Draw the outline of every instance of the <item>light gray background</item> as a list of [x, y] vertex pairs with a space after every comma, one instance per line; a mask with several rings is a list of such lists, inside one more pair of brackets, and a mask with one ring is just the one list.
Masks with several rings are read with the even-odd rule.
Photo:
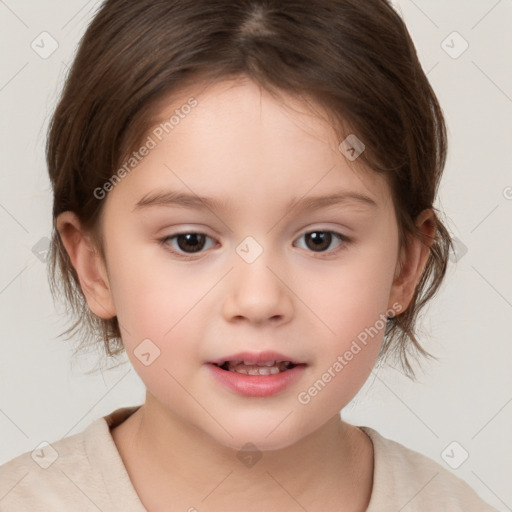
[[[446, 213], [449, 228], [459, 241], [443, 287], [424, 315], [421, 338], [426, 348], [439, 357], [439, 363], [429, 363], [415, 384], [392, 369], [377, 369], [355, 400], [343, 411], [346, 419], [356, 424], [374, 427], [384, 435], [429, 456], [467, 481], [484, 499], [501, 511], [512, 511], [512, 371], [511, 319], [512, 297], [510, 217], [512, 206], [512, 29], [512, 0], [442, 0], [402, 0], [393, 2], [402, 13], [422, 61], [446, 115], [451, 144], [438, 204]], [[77, 44], [99, 2], [79, 0], [58, 1], [0, 0], [2, 58], [0, 72], [1, 135], [0, 168], [0, 220], [2, 247], [0, 255], [0, 331], [2, 355], [0, 361], [0, 427], [1, 435], [0, 464], [36, 447], [42, 441], [51, 442], [81, 431], [97, 418], [123, 406], [143, 403], [144, 387], [129, 363], [116, 369], [86, 376], [83, 372], [95, 364], [95, 358], [71, 361], [71, 348], [57, 336], [67, 324], [60, 305], [54, 306], [48, 287], [44, 259], [45, 241], [51, 230], [51, 193], [44, 160], [44, 146], [47, 124]], [[451, 469], [441, 455], [452, 441], [459, 443], [444, 457], [455, 467], [466, 450], [470, 457], [456, 469]], [[44, 59], [31, 48], [31, 43], [42, 53], [51, 50], [51, 40], [40, 33], [46, 30], [59, 45], [53, 54]], [[470, 45], [467, 50], [455, 58], [465, 43], [454, 30]], [[35, 255], [34, 245], [43, 251]]]

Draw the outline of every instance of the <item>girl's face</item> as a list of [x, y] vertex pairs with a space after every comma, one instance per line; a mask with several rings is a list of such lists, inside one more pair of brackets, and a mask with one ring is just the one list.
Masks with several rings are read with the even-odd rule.
[[[375, 363], [384, 333], [385, 315], [401, 311], [392, 287], [399, 256], [397, 225], [390, 193], [383, 177], [372, 172], [355, 173], [328, 124], [311, 114], [299, 101], [288, 97], [286, 108], [251, 81], [218, 83], [195, 97], [198, 105], [180, 110], [190, 96], [160, 112], [162, 123], [169, 120], [177, 108], [181, 114], [167, 136], [159, 124], [150, 134], [148, 155], [108, 193], [102, 219], [111, 307], [118, 318], [126, 351], [162, 418], [197, 428], [223, 445], [238, 449], [249, 441], [261, 449], [284, 448], [319, 428], [338, 414], [363, 385]], [[270, 351], [302, 364], [275, 377], [243, 376], [214, 367], [212, 361], [222, 362], [242, 352], [255, 355]], [[235, 383], [231, 386], [222, 381], [226, 375]]]

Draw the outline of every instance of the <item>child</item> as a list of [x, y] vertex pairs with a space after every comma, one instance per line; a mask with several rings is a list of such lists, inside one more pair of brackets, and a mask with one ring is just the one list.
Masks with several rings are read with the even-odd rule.
[[94, 18], [81, 43], [50, 128], [47, 150], [49, 171], [54, 191], [54, 232], [51, 256], [52, 291], [62, 290], [77, 320], [69, 332], [81, 335], [82, 347], [101, 339], [109, 357], [125, 352], [147, 389], [144, 405], [118, 409], [91, 424], [85, 431], [17, 457], [0, 467], [0, 511], [257, 511], [492, 511], [465, 482], [429, 459], [379, 435], [375, 430], [341, 421], [340, 411], [361, 388], [379, 358], [394, 355], [411, 375], [410, 355], [426, 355], [414, 334], [416, 315], [443, 282], [451, 240], [433, 205], [446, 158], [446, 132], [441, 109], [423, 71], [404, 23], [385, 0], [107, 0]]

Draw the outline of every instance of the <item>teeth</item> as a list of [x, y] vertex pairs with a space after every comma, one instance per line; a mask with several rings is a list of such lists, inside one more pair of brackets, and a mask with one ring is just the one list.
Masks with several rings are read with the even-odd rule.
[[248, 375], [268, 375], [280, 373], [278, 366], [253, 368], [246, 369], [239, 366], [237, 369], [233, 368], [229, 368], [229, 371], [235, 372]]
[[248, 361], [227, 361], [231, 367], [232, 366], [236, 366], [239, 364], [243, 364], [247, 366], [258, 366], [267, 367], [278, 366], [279, 364], [283, 364], [286, 366], [290, 366], [292, 362], [286, 361], [273, 361], [259, 362], [255, 363]]
[[221, 364], [216, 364], [221, 368], [228, 371], [232, 371], [247, 375], [273, 375], [287, 370], [294, 364], [289, 361], [265, 361], [254, 363], [249, 361], [235, 360], [228, 361], [225, 361]]
[[256, 363], [252, 363], [248, 361], [227, 361], [224, 366], [225, 369], [248, 375], [273, 375], [287, 370], [292, 364], [290, 361], [268, 361]]

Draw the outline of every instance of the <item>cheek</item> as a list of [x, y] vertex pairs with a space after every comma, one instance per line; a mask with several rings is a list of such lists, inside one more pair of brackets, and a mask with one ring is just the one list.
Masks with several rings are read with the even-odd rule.
[[185, 404], [186, 398], [178, 382], [182, 382], [183, 368], [197, 366], [197, 340], [201, 339], [198, 334], [204, 329], [194, 314], [196, 310], [195, 306], [206, 292], [208, 283], [199, 283], [175, 266], [171, 273], [170, 266], [160, 265], [158, 258], [146, 256], [141, 252], [140, 256], [123, 260], [119, 258], [120, 263], [115, 272], [113, 291], [115, 305], [125, 349], [133, 367], [145, 385], [159, 400], [173, 402], [180, 406]]
[[305, 269], [306, 274], [316, 276], [312, 280], [302, 282], [302, 286], [297, 292], [298, 297], [303, 297], [313, 316], [319, 326], [318, 332], [326, 340], [332, 340], [332, 344], [340, 349], [366, 329], [375, 326], [380, 330], [384, 327], [380, 319], [386, 314], [396, 262], [396, 254], [392, 247], [375, 244], [375, 248], [369, 247], [359, 251], [348, 251], [339, 264], [333, 265], [328, 270], [324, 267], [321, 272]]
[[305, 382], [297, 397], [299, 403], [311, 409], [309, 413], [311, 417], [322, 418], [341, 410], [352, 400], [369, 376], [378, 357], [386, 326], [386, 297], [380, 297], [371, 292], [378, 292], [379, 288], [353, 286], [354, 275], [347, 276], [343, 283], [346, 287], [329, 294], [330, 299], [321, 311], [323, 322], [329, 326], [318, 331], [315, 364], [309, 377]]
[[395, 239], [392, 231], [388, 236], [388, 241], [380, 239], [360, 250], [349, 253], [335, 271], [317, 274], [316, 287], [302, 288], [302, 292], [308, 299], [307, 304], [316, 315], [311, 322], [315, 325], [318, 348], [314, 373], [303, 389], [303, 395], [298, 397], [298, 402], [315, 410], [314, 414], [322, 415], [322, 407], [338, 410], [344, 407], [354, 396], [367, 379], [377, 359], [385, 331], [387, 308], [398, 252], [394, 245]]
[[[151, 247], [146, 246], [127, 254], [126, 249], [131, 244], [117, 245], [111, 243], [111, 256], [117, 263], [110, 274], [112, 294], [126, 352], [136, 370], [148, 387], [161, 385], [162, 380], [168, 382], [171, 378], [169, 374], [178, 375], [186, 367], [196, 366], [201, 341], [207, 331], [207, 317], [205, 309], [210, 311], [214, 305], [209, 302], [210, 298], [209, 292], [219, 279], [219, 272], [200, 272], [175, 261], [171, 262], [164, 249], [157, 246]], [[149, 366], [143, 364], [154, 360]]]
[[113, 239], [109, 255], [116, 263], [110, 272], [111, 290], [118, 318], [123, 323], [128, 331], [137, 331], [139, 335], [161, 337], [176, 325], [187, 313], [205, 292], [208, 285], [187, 270], [185, 266], [171, 262], [164, 249], [156, 244], [141, 244], [140, 240], [123, 244]]

